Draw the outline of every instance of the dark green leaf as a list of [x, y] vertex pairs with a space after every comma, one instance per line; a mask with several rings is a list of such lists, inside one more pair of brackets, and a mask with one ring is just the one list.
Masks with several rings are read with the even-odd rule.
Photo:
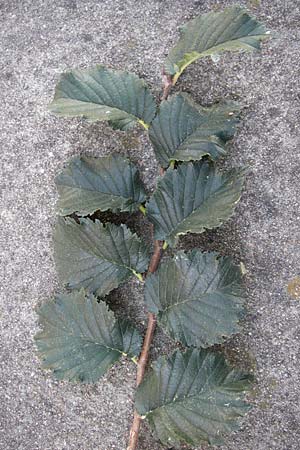
[[62, 75], [61, 79], [56, 88], [54, 99], [50, 106], [50, 110], [58, 115], [70, 117], [77, 116], [81, 116], [93, 121], [110, 121], [115, 128], [126, 130], [133, 127], [137, 121], [147, 128], [155, 114], [156, 108], [155, 100], [143, 80], [139, 79], [136, 75], [130, 73], [109, 69], [103, 66], [96, 66], [95, 68], [84, 70], [73, 70]]
[[178, 252], [174, 258], [162, 263], [156, 273], [148, 276], [146, 280], [145, 291], [145, 299], [148, 310], [158, 316], [159, 323], [168, 334], [176, 340], [187, 346], [207, 347], [224, 341], [224, 337], [230, 336], [239, 330], [238, 322], [243, 313], [243, 290], [241, 286], [241, 269], [233, 264], [232, 260], [228, 257], [219, 259], [215, 253], [202, 253], [198, 250], [194, 250], [190, 253]]
[[110, 223], [104, 225], [96, 219], [95, 223], [89, 219], [81, 219], [79, 224], [69, 218], [65, 219], [60, 218], [57, 225], [54, 238], [55, 256], [58, 272], [62, 281], [70, 289], [86, 288], [89, 292], [104, 296], [125, 281], [133, 274], [137, 275], [147, 269], [149, 258], [148, 248], [141, 241], [136, 234], [132, 233], [125, 225], [118, 226]]
[[85, 382], [96, 382], [123, 354], [134, 358], [140, 353], [141, 339], [137, 331], [129, 322], [116, 320], [112, 311], [109, 310], [105, 302], [98, 302], [92, 295], [86, 296], [84, 289], [67, 294], [60, 294], [54, 300], [41, 306], [38, 312], [42, 331], [37, 334], [35, 338], [39, 353], [43, 360], [43, 367], [52, 369], [56, 378]]
[[114, 212], [121, 211], [127, 211], [132, 212], [136, 210], [142, 202], [146, 201], [146, 194], [137, 169], [128, 159], [118, 155], [114, 155], [100, 158], [88, 157], [78, 157], [72, 160], [67, 167], [56, 179], [56, 183], [59, 194], [58, 208], [61, 215], [68, 215], [74, 213], [81, 216], [92, 214], [97, 210], [105, 211], [110, 210]]
[[185, 353], [177, 351], [169, 358], [162, 357], [154, 364], [153, 369], [138, 388], [136, 398], [136, 407], [138, 412], [143, 418], [147, 418], [151, 426], [156, 432], [163, 444], [178, 447], [184, 443], [195, 445], [201, 445], [204, 441], [217, 445], [223, 442], [222, 435], [236, 429], [238, 425], [238, 418], [246, 413], [250, 407], [244, 400], [244, 392], [251, 387], [251, 377], [238, 370], [232, 369], [228, 366], [222, 355], [206, 350], [191, 349]]
[[209, 108], [202, 107], [194, 102], [188, 94], [180, 94], [171, 97], [166, 101], [162, 102], [157, 116], [153, 121], [149, 130], [149, 134], [157, 159], [163, 167], [167, 167], [171, 160], [187, 161], [192, 160], [200, 160], [204, 155], [208, 155], [214, 160], [226, 153], [225, 146], [226, 141], [232, 138], [238, 121], [235, 114], [239, 110], [237, 104], [231, 103], [220, 105], [215, 105]]
[[168, 169], [163, 177], [159, 182], [156, 190], [147, 206], [147, 216], [154, 225], [155, 239], [165, 240], [173, 247], [176, 243], [179, 235], [183, 235], [189, 232], [201, 233], [206, 229], [211, 229], [219, 226], [233, 214], [234, 208], [239, 200], [243, 184], [243, 178], [244, 170], [238, 170], [234, 169], [224, 174], [218, 173], [215, 166], [206, 161], [202, 161], [194, 163], [182, 163], [177, 170]]
[[260, 42], [268, 37], [265, 27], [253, 17], [248, 14], [246, 10], [238, 6], [231, 6], [220, 12], [210, 12], [195, 18], [182, 27], [180, 39], [176, 45], [171, 51], [164, 66], [165, 72], [173, 77], [173, 84], [175, 84], [178, 78], [187, 66], [196, 60], [203, 57], [220, 53], [227, 51], [235, 51], [239, 50], [250, 51], [256, 50], [260, 48]]

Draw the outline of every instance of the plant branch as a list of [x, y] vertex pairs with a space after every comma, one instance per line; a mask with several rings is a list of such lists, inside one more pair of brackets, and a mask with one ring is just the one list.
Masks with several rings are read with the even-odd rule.
[[[148, 323], [141, 353], [137, 365], [136, 385], [139, 386], [143, 380], [149, 357], [149, 353], [156, 325], [157, 320], [155, 315], [151, 313], [148, 313]], [[130, 430], [129, 441], [127, 450], [136, 450], [138, 442], [139, 432], [142, 418], [135, 409], [132, 425]], [[154, 240], [154, 250], [148, 268], [147, 275], [155, 272], [159, 265], [163, 251], [166, 247], [164, 241]], [[172, 77], [163, 72], [163, 79], [164, 85], [161, 100], [166, 100], [172, 87]], [[159, 173], [161, 177], [165, 172], [165, 168], [160, 168]]]
[[[144, 375], [149, 356], [149, 351], [154, 333], [156, 324], [156, 316], [150, 312], [148, 315], [148, 324], [146, 333], [141, 354], [138, 363], [137, 376], [136, 381], [137, 387], [143, 381]], [[135, 450], [137, 447], [140, 427], [142, 418], [141, 417], [135, 409], [134, 416], [130, 432], [129, 441], [128, 445], [127, 450]]]
[[154, 251], [149, 264], [148, 271], [148, 275], [149, 273], [153, 273], [157, 270], [161, 257], [162, 253], [163, 241], [155, 240], [154, 243]]
[[[142, 381], [144, 377], [145, 371], [149, 357], [149, 352], [153, 337], [156, 325], [156, 317], [153, 313], [148, 313], [148, 323], [146, 332], [143, 344], [143, 346], [137, 366], [137, 370], [136, 385], [138, 386]], [[128, 445], [127, 450], [135, 450], [137, 447], [140, 425], [142, 420], [140, 415], [135, 410], [133, 420], [130, 432], [129, 441]], [[147, 274], [152, 273], [156, 271], [160, 261], [162, 253], [163, 241], [154, 240], [154, 251], [150, 261]]]
[[171, 89], [173, 85], [172, 77], [168, 74], [166, 74], [163, 70], [162, 74], [163, 84], [163, 91], [162, 95], [161, 100], [165, 100], [167, 99]]

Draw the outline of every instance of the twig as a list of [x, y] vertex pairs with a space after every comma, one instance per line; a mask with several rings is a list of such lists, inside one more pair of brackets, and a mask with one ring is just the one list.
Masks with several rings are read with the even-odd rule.
[[154, 273], [157, 269], [160, 262], [162, 251], [163, 241], [155, 240], [154, 243], [154, 251], [150, 261], [148, 269], [148, 273]]
[[[137, 374], [136, 383], [137, 387], [143, 380], [149, 356], [149, 352], [153, 337], [155, 329], [156, 323], [156, 317], [153, 313], [148, 313], [148, 323], [146, 333], [143, 344], [143, 346], [138, 363], [137, 370]], [[138, 438], [141, 421], [142, 420], [139, 414], [135, 410], [133, 421], [130, 432], [129, 441], [128, 445], [127, 450], [134, 450], [137, 448]], [[161, 258], [163, 241], [154, 240], [154, 252], [151, 258], [148, 270], [148, 273], [154, 273], [157, 269]]]
[[[153, 313], [148, 313], [148, 323], [142, 349], [137, 366], [137, 371], [136, 384], [138, 387], [143, 380], [149, 357], [149, 352], [153, 337], [156, 325], [156, 317]], [[139, 432], [142, 418], [135, 409], [132, 425], [130, 430], [129, 441], [127, 448], [127, 450], [136, 450], [138, 442]], [[163, 249], [164, 241], [154, 240], [154, 251], [149, 264], [147, 275], [156, 271], [159, 265]], [[161, 100], [166, 100], [172, 87], [172, 77], [163, 72], [163, 81], [164, 83], [163, 92]], [[159, 172], [161, 176], [165, 173], [165, 169], [161, 167]]]
[[166, 100], [168, 96], [173, 85], [172, 79], [171, 75], [167, 74], [163, 71], [162, 73], [163, 85], [163, 91], [162, 95], [161, 100]]

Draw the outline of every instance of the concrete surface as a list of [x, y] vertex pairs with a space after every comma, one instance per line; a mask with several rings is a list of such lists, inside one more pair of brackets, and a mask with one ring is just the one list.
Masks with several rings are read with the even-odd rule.
[[[67, 68], [86, 67], [99, 63], [134, 71], [145, 78], [159, 94], [161, 62], [178, 35], [178, 26], [196, 14], [235, 3], [231, 1], [153, 0], [144, 2], [132, 0], [1, 0], [0, 106], [1, 128], [1, 315], [0, 448], [4, 450], [124, 450], [131, 417], [135, 369], [132, 364], [124, 361], [111, 370], [105, 378], [92, 387], [55, 382], [50, 374], [42, 371], [33, 346], [33, 337], [37, 329], [34, 307], [57, 291], [58, 284], [53, 262], [51, 237], [55, 216], [55, 200], [54, 177], [69, 157], [87, 151], [99, 156], [117, 150], [138, 161], [149, 187], [153, 187], [156, 168], [153, 164], [153, 152], [141, 129], [129, 134], [113, 131], [104, 124], [90, 125], [82, 121], [58, 119], [46, 112], [59, 74]], [[251, 168], [243, 198], [234, 219], [220, 229], [197, 238], [189, 237], [180, 243], [182, 247], [198, 246], [230, 254], [243, 260], [248, 270], [246, 281], [249, 295], [249, 313], [243, 334], [233, 339], [227, 349], [228, 355], [257, 370], [257, 385], [253, 401], [256, 406], [244, 421], [241, 431], [230, 436], [221, 450], [296, 450], [300, 449], [299, 364], [299, 298], [287, 294], [287, 284], [299, 274], [300, 247], [299, 212], [300, 186], [300, 129], [300, 6], [297, 0], [241, 1], [275, 32], [275, 38], [264, 45], [262, 53], [253, 55], [225, 55], [217, 64], [207, 59], [191, 67], [176, 88], [191, 92], [200, 103], [208, 104], [222, 97], [238, 98], [245, 107], [244, 120], [235, 139], [226, 165], [248, 164]], [[132, 281], [110, 296], [113, 307], [121, 306], [137, 323], [144, 319], [141, 289]], [[143, 426], [139, 450], [158, 450], [162, 448]], [[158, 332], [155, 343], [165, 352], [170, 346], [166, 338]]]

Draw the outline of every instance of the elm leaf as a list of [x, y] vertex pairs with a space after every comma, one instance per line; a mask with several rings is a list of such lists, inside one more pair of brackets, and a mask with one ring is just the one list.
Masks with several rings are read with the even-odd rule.
[[123, 354], [133, 358], [139, 354], [141, 345], [141, 337], [135, 328], [126, 320], [117, 320], [104, 301], [99, 301], [92, 295], [86, 295], [85, 291], [82, 289], [68, 294], [60, 294], [53, 300], [42, 305], [38, 310], [39, 320], [42, 330], [35, 337], [39, 354], [43, 360], [43, 367], [52, 370], [55, 377], [59, 379], [66, 379], [71, 381], [96, 382]]
[[181, 28], [181, 36], [178, 42], [169, 54], [165, 63], [164, 68], [165, 73], [171, 75], [174, 84], [188, 65], [200, 58], [211, 55], [215, 55], [227, 51], [236, 51], [240, 50], [249, 51], [258, 50], [260, 47], [260, 42], [268, 38], [269, 35], [264, 26], [248, 13], [245, 9], [238, 6], [231, 6], [220, 12], [211, 12], [199, 16], [188, 22], [185, 26]]
[[59, 218], [56, 228], [54, 238], [55, 261], [61, 281], [70, 289], [78, 289], [82, 287], [88, 291], [101, 297], [106, 295], [113, 289], [117, 287], [133, 275], [140, 277], [140, 273], [145, 271], [148, 267], [149, 257], [148, 249], [142, 241], [124, 225], [118, 226], [111, 223], [104, 225], [98, 220], [94, 222], [89, 219], [80, 219], [79, 223], [70, 218]]
[[225, 173], [219, 173], [213, 164], [207, 161], [198, 162], [181, 164], [176, 170], [168, 169], [158, 183], [157, 188], [147, 205], [147, 216], [154, 225], [154, 233], [155, 239], [164, 240], [171, 246], [176, 245], [179, 236], [187, 234], [188, 232], [197, 233], [220, 226], [223, 222], [232, 216], [235, 206], [239, 200], [242, 191], [245, 169], [233, 169]]
[[79, 116], [84, 117], [91, 121], [109, 121], [114, 127], [123, 130], [131, 129], [138, 122], [147, 129], [155, 114], [156, 106], [154, 98], [143, 80], [134, 74], [126, 72], [110, 69], [100, 65], [91, 69], [83, 70], [73, 70], [62, 75], [61, 79], [57, 85], [54, 98], [49, 107], [52, 112], [59, 116], [72, 117]]
[[107, 157], [97, 158], [87, 156], [77, 157], [72, 160], [64, 171], [56, 177], [56, 183], [59, 193], [58, 210], [61, 215], [68, 215], [74, 213], [80, 216], [91, 214], [98, 210], [104, 211], [111, 210], [112, 212], [123, 211], [135, 212], [146, 199], [146, 194], [137, 169], [128, 159], [118, 155], [112, 155]]
[[199, 445], [207, 442], [213, 445], [219, 445], [223, 443], [223, 435], [238, 428], [238, 421], [251, 407], [245, 400], [245, 392], [250, 389], [252, 377], [239, 370], [230, 368], [222, 355], [203, 349], [191, 349], [184, 353], [177, 350], [169, 358], [161, 357], [154, 363], [151, 371], [138, 388], [136, 398], [136, 408], [139, 414], [148, 421], [162, 443], [169, 447], [181, 448], [182, 444]]
[[196, 104], [188, 94], [180, 94], [171, 96], [168, 100], [161, 103], [159, 110], [149, 129], [149, 136], [154, 148], [155, 154], [160, 164], [166, 169], [172, 160], [183, 161], [196, 160], [200, 160], [203, 156], [207, 155], [214, 160], [226, 154], [226, 142], [233, 137], [238, 120], [236, 114], [239, 110], [238, 105], [233, 102], [217, 105], [207, 108], [202, 107]]
[[241, 284], [242, 276], [241, 267], [234, 265], [230, 257], [218, 258], [217, 253], [203, 253], [196, 249], [186, 254], [181, 251], [176, 254], [174, 258], [162, 263], [157, 272], [148, 276], [145, 283], [145, 300], [148, 310], [157, 316], [159, 325], [173, 338], [186, 346], [207, 347], [223, 342], [225, 338], [239, 331], [239, 322], [244, 312], [243, 290]]

